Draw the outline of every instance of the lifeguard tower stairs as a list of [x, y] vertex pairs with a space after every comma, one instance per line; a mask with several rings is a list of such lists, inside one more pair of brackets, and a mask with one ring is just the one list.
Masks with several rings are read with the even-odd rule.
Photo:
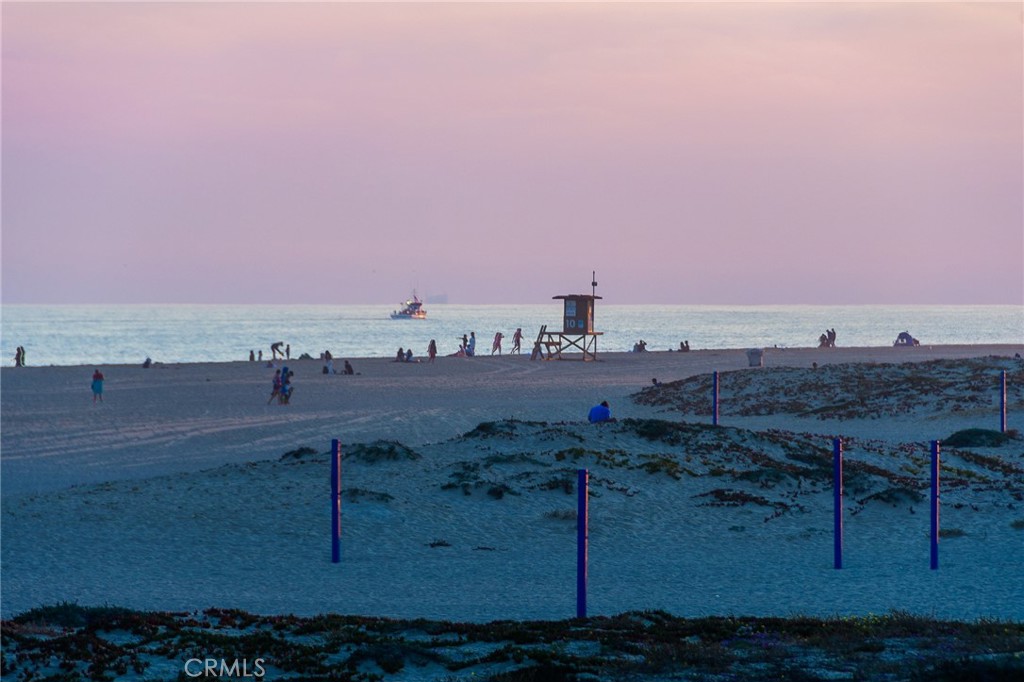
[[530, 360], [579, 359], [587, 361], [597, 360], [597, 337], [603, 333], [594, 330], [594, 312], [595, 302], [601, 296], [580, 294], [554, 296], [553, 300], [564, 300], [563, 328], [560, 332], [548, 331], [548, 325], [542, 326], [535, 342]]

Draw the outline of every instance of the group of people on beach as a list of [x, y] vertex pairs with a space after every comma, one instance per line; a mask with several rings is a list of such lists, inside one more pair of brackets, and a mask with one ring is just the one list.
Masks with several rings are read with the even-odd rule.
[[[321, 358], [324, 362], [323, 373], [326, 374], [338, 374], [338, 373], [333, 364], [333, 356], [329, 350], [326, 350], [321, 353]], [[354, 369], [348, 360], [344, 360], [343, 368], [340, 373], [346, 375], [354, 375]]]
[[[450, 355], [453, 357], [474, 357], [476, 354], [476, 339], [475, 332], [471, 331], [468, 336], [464, 334], [459, 340], [460, 342], [458, 350]], [[521, 327], [516, 329], [512, 336], [512, 346], [510, 350], [510, 354], [521, 354], [522, 340], [523, 336]], [[503, 353], [503, 342], [506, 336], [503, 332], [497, 331], [493, 338], [491, 351], [491, 355]]]
[[272, 384], [272, 392], [268, 401], [268, 405], [277, 399], [280, 404], [289, 404], [293, 391], [292, 378], [295, 374], [286, 365], [281, 369], [275, 370], [275, 373]]
[[819, 336], [819, 348], [835, 348], [836, 332], [834, 328], [832, 329], [827, 329]]

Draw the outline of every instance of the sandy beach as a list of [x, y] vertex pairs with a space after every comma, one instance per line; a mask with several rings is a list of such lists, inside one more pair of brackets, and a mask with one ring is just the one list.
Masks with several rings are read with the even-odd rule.
[[[324, 450], [334, 437], [347, 444], [390, 438], [412, 446], [442, 441], [465, 433], [481, 422], [502, 419], [561, 422], [584, 420], [590, 406], [608, 399], [617, 418], [663, 416], [663, 412], [635, 403], [629, 396], [651, 385], [653, 378], [665, 383], [697, 375], [749, 369], [744, 349], [689, 352], [602, 353], [598, 362], [530, 362], [528, 356], [482, 356], [470, 359], [443, 357], [433, 363], [400, 364], [387, 359], [353, 359], [357, 376], [323, 375], [320, 360], [294, 360], [287, 363], [294, 372], [295, 397], [290, 405], [267, 404], [274, 370], [260, 363], [157, 364], [147, 370], [135, 365], [101, 366], [106, 378], [103, 404], [94, 406], [89, 386], [93, 366], [3, 368], [0, 399], [3, 496], [58, 489], [73, 485], [200, 470], [222, 464], [272, 459], [300, 445]], [[910, 348], [766, 349], [764, 369], [850, 363], [896, 363], [947, 358], [1010, 356], [1024, 351], [1024, 346], [946, 346]], [[935, 415], [890, 421], [847, 419], [827, 433], [882, 434], [904, 440], [926, 440], [945, 436], [957, 424], [998, 427], [995, 411], [980, 424], [969, 415], [943, 415], [938, 426]], [[721, 423], [737, 426], [771, 424], [782, 427], [789, 414], [760, 420], [731, 415], [724, 384]]]
[[[999, 431], [999, 375], [1008, 375], [1008, 423], [1012, 431], [1024, 421], [1024, 346], [913, 347], [766, 350], [763, 367], [750, 367], [745, 350], [603, 354], [597, 362], [533, 361], [523, 357], [439, 358], [435, 364], [356, 359], [354, 376], [322, 374], [320, 361], [293, 361], [295, 389], [291, 405], [267, 404], [274, 368], [248, 363], [100, 367], [107, 379], [102, 403], [94, 404], [88, 385], [94, 367], [5, 368], [2, 373], [3, 616], [60, 603], [180, 612], [220, 607], [265, 614], [337, 614], [479, 622], [570, 618], [575, 610], [575, 472], [586, 467], [591, 480], [589, 613], [600, 616], [655, 609], [679, 616], [857, 616], [895, 612], [951, 619], [1024, 619], [1024, 444], [1015, 431], [1004, 441], [943, 448], [941, 568], [929, 570], [928, 444], [967, 429]], [[835, 436], [844, 439], [846, 482], [844, 570], [833, 570], [831, 443]], [[330, 563], [329, 448], [336, 437], [344, 447], [342, 563]], [[586, 411], [602, 399], [610, 402], [616, 423], [588, 425]], [[720, 372], [720, 425], [710, 426], [710, 375]]]

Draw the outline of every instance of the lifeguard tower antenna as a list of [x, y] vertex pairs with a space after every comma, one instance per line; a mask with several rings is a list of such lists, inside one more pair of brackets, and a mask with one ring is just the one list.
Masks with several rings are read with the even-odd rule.
[[[594, 330], [594, 316], [595, 302], [603, 297], [596, 296], [596, 272], [592, 272], [592, 294], [571, 294], [554, 296], [553, 299], [564, 301], [563, 316], [563, 329], [559, 332], [549, 332], [546, 325], [542, 326], [534, 345], [531, 360], [569, 359], [579, 351], [582, 361], [597, 360], [597, 337], [603, 333]], [[571, 357], [563, 357], [564, 353]]]

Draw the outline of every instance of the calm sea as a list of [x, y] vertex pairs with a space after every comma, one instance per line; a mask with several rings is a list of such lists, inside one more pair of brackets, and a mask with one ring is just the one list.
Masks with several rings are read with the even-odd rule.
[[[391, 357], [399, 347], [412, 348], [416, 355], [424, 355], [429, 341], [436, 338], [440, 354], [455, 352], [461, 335], [476, 331], [478, 353], [489, 354], [495, 331], [505, 334], [504, 348], [507, 353], [515, 328], [522, 327], [527, 353], [542, 324], [555, 331], [561, 327], [561, 301], [542, 304], [518, 305], [427, 305], [428, 319], [392, 321], [388, 305], [6, 305], [1, 308], [3, 361], [11, 366], [17, 346], [25, 346], [27, 365], [140, 364], [147, 356], [158, 362], [212, 362], [246, 360], [251, 349], [269, 356], [269, 345], [277, 340], [290, 344], [293, 359], [306, 352], [316, 358], [325, 349], [337, 357]], [[691, 348], [814, 347], [822, 331], [835, 327], [838, 346], [890, 346], [900, 331], [907, 330], [924, 344], [1024, 344], [1024, 306], [711, 306], [603, 305], [598, 301], [595, 318], [599, 351], [627, 351], [642, 338], [650, 351], [674, 348], [687, 339]]]

